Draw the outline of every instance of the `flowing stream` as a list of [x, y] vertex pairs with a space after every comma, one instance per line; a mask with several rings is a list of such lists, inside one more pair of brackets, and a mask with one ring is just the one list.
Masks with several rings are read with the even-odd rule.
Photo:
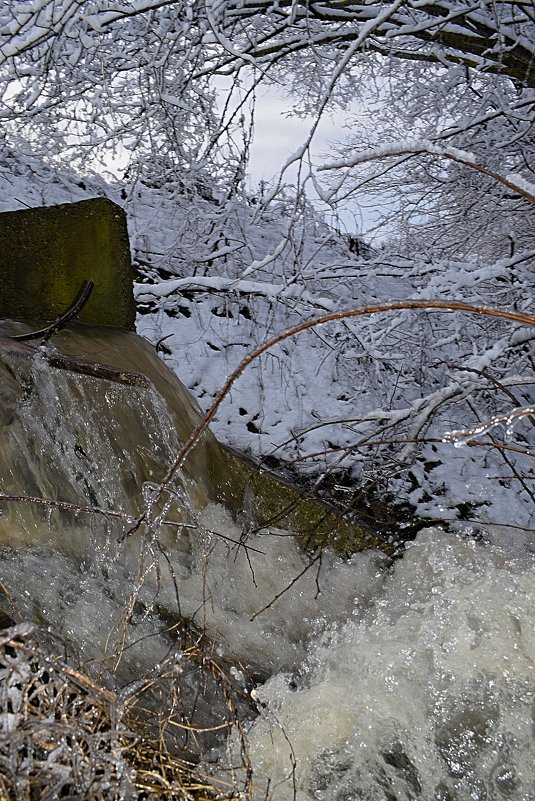
[[252, 762], [276, 784], [275, 798], [293, 799], [292, 764], [295, 760], [299, 799], [383, 801], [407, 801], [418, 798], [439, 801], [510, 799], [527, 801], [535, 798], [534, 744], [535, 724], [535, 622], [534, 563], [531, 552], [513, 553], [507, 538], [499, 537], [501, 545], [482, 545], [431, 529], [422, 533], [395, 565], [366, 610], [356, 598], [343, 623], [331, 627], [313, 640], [305, 659], [290, 673], [275, 674], [258, 692], [266, 710], [250, 731]]
[[[221, 486], [230, 487], [224, 457], [211, 435], [204, 436], [153, 513], [163, 516], [157, 535], [139, 531], [117, 541], [150, 498], [199, 416], [188, 394], [147, 345], [133, 334], [73, 327], [53, 341], [64, 352], [146, 374], [151, 386], [143, 389], [49, 367], [42, 352], [8, 351], [1, 362], [0, 490], [3, 495], [39, 497], [57, 502], [51, 506], [16, 499], [2, 504], [0, 522], [0, 576], [5, 614], [39, 623], [44, 639], [90, 667], [101, 681], [119, 690], [166, 664], [172, 687], [178, 687], [184, 719], [207, 730], [226, 720], [226, 700], [197, 664], [185, 660], [185, 638], [201, 633], [213, 649], [213, 658], [230, 679], [236, 707], [246, 726], [256, 798], [307, 801], [455, 801], [504, 799], [535, 801], [535, 563], [529, 535], [492, 529], [485, 543], [426, 529], [396, 561], [372, 549], [343, 560], [327, 549], [315, 562], [300, 551], [290, 533], [272, 528], [249, 535], [221, 502]], [[215, 771], [233, 754], [222, 732], [194, 739], [186, 731], [174, 746], [210, 761]], [[4, 323], [4, 332], [21, 332], [25, 326]]]

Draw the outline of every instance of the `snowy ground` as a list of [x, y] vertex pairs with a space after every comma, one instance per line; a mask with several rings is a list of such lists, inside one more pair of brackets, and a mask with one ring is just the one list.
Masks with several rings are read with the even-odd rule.
[[[212, 427], [220, 440], [258, 456], [272, 454], [316, 478], [323, 470], [335, 470], [338, 483], [349, 484], [344, 497], [374, 495], [409, 504], [427, 520], [465, 519], [465, 527], [477, 520], [535, 528], [534, 502], [533, 419], [527, 414], [533, 403], [533, 328], [456, 313], [405, 311], [325, 325], [286, 340], [245, 369], [218, 411]], [[379, 301], [405, 299], [457, 299], [492, 307], [530, 309], [530, 278], [524, 267], [525, 253], [499, 263], [434, 261], [424, 255], [405, 259], [386, 249], [355, 254], [345, 238], [326, 226], [311, 210], [284, 196], [265, 209], [258, 198], [224, 200], [210, 186], [174, 193], [141, 186], [118, 186], [54, 171], [33, 159], [6, 153], [0, 166], [0, 211], [106, 196], [125, 207], [137, 276], [138, 332], [157, 344], [160, 353], [206, 410], [232, 370], [252, 349], [278, 332], [317, 316]], [[448, 432], [466, 428], [477, 445], [457, 447], [445, 440]], [[505, 421], [489, 424], [501, 415]]]

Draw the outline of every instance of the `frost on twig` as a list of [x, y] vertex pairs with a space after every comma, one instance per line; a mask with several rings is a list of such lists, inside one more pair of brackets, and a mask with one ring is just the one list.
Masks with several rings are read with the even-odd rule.
[[156, 798], [172, 801], [184, 799], [223, 799], [236, 796], [229, 789], [229, 783], [207, 778], [149, 734], [146, 725], [142, 728], [131, 720], [135, 699], [103, 688], [81, 668], [76, 670], [37, 641], [37, 628], [30, 624], [20, 624], [0, 633], [0, 793], [11, 799], [50, 797], [84, 797], [100, 801], [111, 799]]
[[476, 437], [490, 432], [498, 426], [504, 426], [508, 437], [512, 437], [514, 423], [517, 421], [535, 414], [535, 406], [526, 406], [528, 407], [517, 408], [509, 413], [496, 416], [468, 429], [450, 431], [444, 434], [443, 442], [453, 443], [455, 447], [460, 447], [467, 444]]

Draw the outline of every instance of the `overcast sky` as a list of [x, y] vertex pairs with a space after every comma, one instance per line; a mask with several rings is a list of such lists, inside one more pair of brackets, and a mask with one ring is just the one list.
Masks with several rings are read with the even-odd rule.
[[[285, 113], [289, 107], [289, 100], [273, 88], [257, 95], [255, 131], [251, 152], [249, 172], [252, 191], [256, 189], [260, 181], [264, 180], [270, 183], [290, 155], [296, 151], [305, 141], [313, 122], [311, 118], [288, 117]], [[331, 116], [326, 116], [321, 122], [313, 140], [312, 152], [314, 161], [318, 164], [328, 159], [330, 140], [341, 141], [345, 136], [346, 115], [343, 111]], [[341, 225], [351, 232], [364, 232], [373, 226], [374, 219], [373, 210], [363, 209], [354, 204], [341, 215]], [[295, 175], [295, 170], [287, 174], [286, 182], [290, 184]], [[325, 214], [328, 210], [325, 205], [318, 203], [318, 207]], [[313, 188], [309, 183], [309, 194], [314, 197]]]

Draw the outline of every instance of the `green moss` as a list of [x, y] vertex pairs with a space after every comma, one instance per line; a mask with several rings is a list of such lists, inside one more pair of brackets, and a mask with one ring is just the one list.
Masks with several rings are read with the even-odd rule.
[[134, 329], [135, 307], [133, 296], [133, 279], [125, 214], [119, 206], [103, 197], [77, 203], [31, 209], [0, 214], [0, 267], [2, 279], [0, 286], [0, 318], [13, 318], [54, 320], [72, 303], [84, 279], [91, 280], [96, 284], [91, 297], [78, 319], [84, 323]]
[[252, 462], [225, 448], [225, 460], [228, 471], [227, 479], [222, 489], [222, 499], [232, 511], [239, 513], [245, 508], [258, 527], [272, 526], [278, 528], [287, 528], [294, 532], [301, 547], [308, 551], [324, 546], [330, 546], [343, 557], [348, 557], [352, 554], [367, 548], [377, 548], [389, 554], [393, 547], [378, 539], [369, 529], [346, 521], [337, 510], [313, 498], [307, 498], [298, 490], [268, 470], [262, 469]]

